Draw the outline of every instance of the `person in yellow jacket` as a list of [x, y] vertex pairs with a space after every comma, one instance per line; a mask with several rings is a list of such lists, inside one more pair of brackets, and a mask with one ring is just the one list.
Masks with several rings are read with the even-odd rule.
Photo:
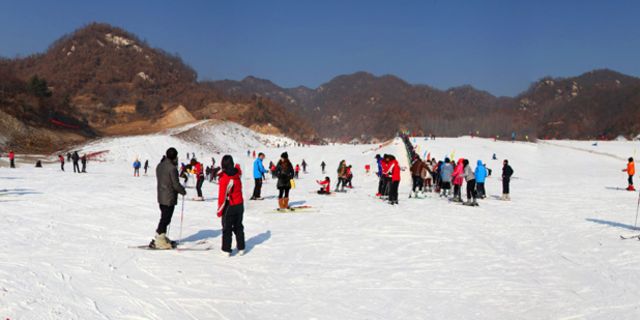
[[631, 191], [635, 191], [635, 189], [633, 185], [633, 177], [635, 174], [635, 167], [634, 160], [631, 156], [628, 160], [627, 168], [622, 170], [623, 172], [627, 172], [628, 176], [628, 182], [629, 186], [628, 186], [627, 190]]

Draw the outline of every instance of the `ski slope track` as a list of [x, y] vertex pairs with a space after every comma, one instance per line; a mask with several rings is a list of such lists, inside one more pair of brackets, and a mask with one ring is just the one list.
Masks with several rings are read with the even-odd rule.
[[[74, 174], [69, 163], [64, 174], [55, 163], [40, 169], [19, 161], [17, 169], [7, 169], [6, 158], [0, 159], [0, 244], [0, 319], [536, 319], [637, 319], [640, 314], [640, 240], [620, 240], [620, 234], [633, 234], [638, 193], [615, 190], [626, 185], [623, 160], [575, 149], [591, 147], [581, 142], [562, 141], [561, 145], [501, 142], [475, 138], [412, 139], [421, 156], [425, 151], [438, 159], [455, 152], [455, 156], [484, 161], [493, 172], [486, 185], [489, 198], [476, 207], [457, 205], [431, 194], [425, 199], [408, 199], [410, 184], [408, 172], [403, 172], [399, 206], [391, 206], [375, 198], [377, 177], [363, 173], [365, 164], [375, 165], [375, 153], [393, 153], [407, 166], [404, 148], [399, 138], [379, 149], [372, 145], [340, 145], [284, 148], [285, 138], [261, 136], [234, 124], [198, 125], [156, 135], [105, 139], [78, 148], [83, 152], [109, 150], [102, 162], [90, 161], [87, 174]], [[185, 242], [209, 241], [216, 247], [209, 251], [149, 251], [128, 248], [150, 242], [159, 219], [154, 170], [165, 149], [175, 145], [184, 163], [186, 152], [193, 152], [208, 165], [213, 155], [219, 163], [221, 155], [229, 151], [244, 170], [246, 255], [227, 257], [220, 254], [221, 226], [216, 213], [217, 184], [204, 184], [205, 202], [185, 201], [183, 235]], [[246, 156], [246, 149], [266, 152], [265, 165], [287, 150], [294, 165], [306, 159], [309, 173], [302, 174], [291, 194], [291, 205], [313, 205], [315, 212], [274, 214], [277, 193], [274, 180], [268, 179], [263, 187], [264, 201], [246, 201], [252, 192], [251, 157]], [[335, 185], [337, 164], [343, 159], [354, 166], [354, 189], [326, 197], [315, 194], [321, 161], [327, 162], [327, 174]], [[507, 157], [515, 171], [510, 202], [499, 201], [501, 161]], [[599, 151], [626, 159], [638, 147], [637, 142], [599, 142]], [[151, 162], [150, 175], [133, 178], [131, 164], [136, 157]], [[178, 239], [181, 212], [178, 204], [168, 236]], [[194, 129], [204, 136], [186, 138], [179, 134]], [[195, 189], [188, 188], [188, 198], [195, 196]], [[499, 160], [490, 160], [494, 152]]]

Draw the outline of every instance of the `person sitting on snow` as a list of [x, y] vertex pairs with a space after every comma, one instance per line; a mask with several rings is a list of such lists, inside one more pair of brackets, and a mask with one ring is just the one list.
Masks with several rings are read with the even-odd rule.
[[321, 185], [321, 187], [319, 191], [318, 190], [318, 194], [330, 194], [330, 179], [327, 175], [323, 181], [316, 181], [317, 183]]

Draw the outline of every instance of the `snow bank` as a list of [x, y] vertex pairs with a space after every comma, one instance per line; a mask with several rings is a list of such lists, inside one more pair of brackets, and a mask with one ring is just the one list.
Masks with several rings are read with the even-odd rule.
[[197, 157], [205, 159], [211, 154], [238, 153], [269, 147], [292, 145], [297, 142], [286, 137], [266, 135], [255, 132], [237, 123], [206, 120], [167, 130], [157, 134], [108, 138], [100, 139], [76, 148], [81, 154], [108, 151], [103, 153], [102, 160], [114, 161], [118, 160], [130, 162], [136, 159], [160, 159], [168, 147], [175, 147], [181, 155], [191, 154], [195, 153]]

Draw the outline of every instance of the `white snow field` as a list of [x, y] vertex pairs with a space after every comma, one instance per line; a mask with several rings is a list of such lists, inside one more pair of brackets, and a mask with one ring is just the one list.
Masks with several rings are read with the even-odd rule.
[[[318, 212], [272, 213], [276, 205], [275, 181], [268, 179], [263, 189], [264, 201], [247, 201], [253, 189], [251, 158], [246, 156], [248, 145], [267, 154], [266, 164], [276, 159], [285, 148], [261, 147], [240, 134], [210, 137], [218, 146], [196, 145], [166, 135], [108, 139], [90, 144], [85, 151], [112, 150], [103, 162], [89, 162], [87, 174], [73, 174], [70, 163], [63, 174], [55, 162], [37, 170], [32, 163], [18, 163], [18, 169], [0, 168], [0, 319], [577, 319], [637, 319], [640, 314], [640, 241], [619, 239], [619, 235], [640, 232], [633, 230], [638, 194], [614, 189], [626, 186], [626, 176], [621, 171], [638, 142], [600, 142], [597, 148], [616, 157], [590, 152], [591, 145], [579, 142], [515, 143], [466, 138], [415, 139], [421, 155], [425, 151], [439, 159], [456, 151], [454, 156], [486, 161], [494, 174], [487, 182], [488, 199], [481, 200], [479, 207], [462, 206], [434, 196], [423, 199], [408, 199], [410, 182], [405, 171], [400, 192], [400, 205], [393, 207], [373, 197], [377, 187], [376, 175], [364, 175], [364, 164], [373, 164], [375, 153], [395, 153], [406, 166], [405, 153], [399, 139], [378, 151], [373, 145], [341, 145], [286, 148], [294, 164], [306, 160], [310, 166], [291, 194], [291, 204], [312, 205]], [[227, 257], [220, 254], [221, 226], [215, 212], [216, 184], [204, 183], [205, 196], [213, 201], [184, 203], [183, 238], [189, 242], [205, 240], [215, 247], [209, 251], [147, 251], [128, 247], [149, 243], [159, 219], [154, 170], [164, 150], [176, 145], [184, 162], [186, 152], [195, 152], [207, 165], [213, 155], [219, 163], [220, 155], [207, 150], [230, 150], [244, 171], [246, 255]], [[317, 196], [315, 180], [323, 177], [318, 164], [324, 160], [334, 185], [337, 163], [344, 158], [355, 167], [354, 190], [329, 196]], [[500, 163], [508, 157], [515, 171], [511, 202], [500, 201]], [[131, 163], [138, 156], [152, 164], [150, 175], [133, 178]], [[179, 238], [181, 209], [177, 205], [169, 237]], [[188, 197], [196, 195], [191, 187]], [[490, 160], [494, 152], [499, 160]]]

